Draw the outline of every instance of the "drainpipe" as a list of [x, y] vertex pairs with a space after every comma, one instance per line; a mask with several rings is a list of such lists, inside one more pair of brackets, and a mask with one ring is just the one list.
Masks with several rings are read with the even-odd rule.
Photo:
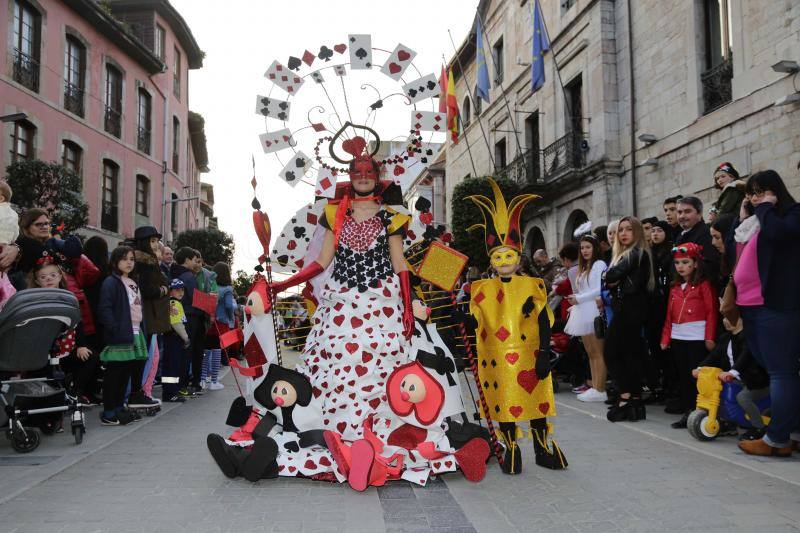
[[634, 76], [633, 45], [632, 29], [633, 30], [631, 7], [632, 0], [627, 0], [626, 4], [627, 8], [628, 36], [629, 62], [629, 71], [630, 111], [630, 131], [631, 153], [631, 183], [632, 205], [632, 215], [637, 216], [637, 200], [636, 177], [636, 130], [635, 121], [636, 117], [635, 112], [635, 80]]
[[[162, 92], [159, 86], [153, 79], [153, 75], [149, 75], [149, 79], [161, 96], [163, 101], [162, 153], [163, 157], [161, 170], [162, 176], [161, 226], [159, 231], [166, 236], [166, 206], [170, 205], [167, 200], [167, 187], [166, 189], [167, 175], [168, 125], [168, 100], [167, 95]], [[163, 66], [161, 74], [166, 73], [166, 66]]]

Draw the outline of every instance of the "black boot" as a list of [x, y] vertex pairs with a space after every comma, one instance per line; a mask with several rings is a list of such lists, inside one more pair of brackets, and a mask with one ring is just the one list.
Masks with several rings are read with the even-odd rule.
[[535, 461], [537, 465], [554, 470], [567, 469], [568, 463], [561, 449], [555, 441], [548, 442], [548, 432], [546, 419], [538, 419], [531, 421], [531, 428], [533, 436], [533, 444], [535, 455]]
[[629, 402], [629, 412], [628, 421], [635, 421], [642, 420], [646, 419], [646, 407], [644, 403], [641, 398], [635, 398], [633, 396]]
[[607, 414], [607, 420], [611, 422], [616, 422], [628, 420], [632, 411], [630, 406], [631, 400], [630, 398], [624, 399], [620, 398], [617, 403], [608, 409]]
[[229, 478], [236, 478], [241, 472], [242, 461], [246, 452], [242, 448], [230, 445], [225, 442], [224, 438], [217, 434], [209, 434], [207, 437], [207, 446], [211, 455], [225, 476]]
[[500, 469], [506, 474], [515, 475], [521, 473], [522, 469], [522, 464], [521, 451], [516, 441], [517, 427], [515, 423], [509, 422], [500, 422], [500, 432], [503, 438], [506, 448], [503, 462]]
[[278, 467], [276, 462], [276, 458], [278, 453], [278, 446], [272, 438], [264, 437], [255, 441], [249, 453], [243, 461], [241, 468], [241, 473], [248, 481], [255, 482], [261, 479], [278, 477]]

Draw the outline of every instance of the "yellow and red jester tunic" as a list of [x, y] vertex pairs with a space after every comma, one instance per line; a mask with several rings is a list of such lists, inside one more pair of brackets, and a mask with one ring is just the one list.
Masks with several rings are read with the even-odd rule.
[[[470, 312], [477, 320], [476, 336], [478, 372], [492, 420], [500, 422], [518, 422], [556, 415], [552, 376], [540, 381], [534, 369], [540, 345], [538, 320], [540, 313], [545, 312], [552, 326], [554, 319], [552, 312], [547, 304], [545, 287], [542, 279], [515, 275], [505, 282], [498, 278], [476, 281], [471, 284]], [[534, 305], [533, 310], [527, 313], [523, 312], [523, 306], [530, 296]]]

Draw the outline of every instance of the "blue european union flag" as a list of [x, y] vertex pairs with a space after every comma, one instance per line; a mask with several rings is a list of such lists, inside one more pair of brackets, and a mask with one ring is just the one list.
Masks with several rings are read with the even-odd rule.
[[532, 44], [532, 60], [531, 64], [532, 84], [532, 92], [535, 92], [543, 86], [545, 82], [544, 53], [550, 50], [550, 44], [547, 35], [543, 18], [538, 0], [534, 1]]
[[478, 18], [476, 30], [476, 49], [477, 73], [476, 96], [483, 99], [488, 103], [490, 102], [489, 94], [490, 84], [488, 68], [486, 61], [486, 57], [483, 45], [483, 33], [480, 21]]

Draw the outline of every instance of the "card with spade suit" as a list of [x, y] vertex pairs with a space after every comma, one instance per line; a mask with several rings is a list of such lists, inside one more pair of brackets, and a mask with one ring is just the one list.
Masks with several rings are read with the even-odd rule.
[[372, 58], [371, 35], [365, 34], [352, 34], [348, 36], [350, 56], [350, 64], [352, 70], [365, 70], [372, 68]]
[[326, 198], [312, 204], [308, 204], [300, 209], [287, 223], [277, 237], [271, 255], [274, 261], [275, 271], [284, 273], [295, 272], [301, 269], [303, 265], [303, 259], [306, 253], [320, 217], [324, 210], [324, 206], [329, 202]]
[[397, 82], [400, 79], [417, 54], [408, 47], [402, 44], [398, 44], [387, 60], [381, 68], [381, 72]]
[[296, 143], [292, 137], [291, 131], [287, 128], [272, 132], [267, 132], [259, 135], [261, 145], [265, 153], [270, 153], [275, 152], [294, 146]]
[[422, 131], [445, 132], [447, 128], [447, 118], [445, 112], [411, 110], [411, 128]]
[[294, 187], [301, 181], [306, 171], [311, 165], [311, 159], [301, 151], [299, 151], [292, 157], [291, 157], [280, 173], [280, 177], [287, 183]]
[[434, 74], [430, 74], [428, 75], [413, 81], [403, 86], [403, 92], [410, 100], [413, 103], [426, 99], [439, 96], [439, 87], [436, 75]]
[[274, 118], [284, 121], [289, 119], [291, 106], [290, 102], [264, 96], [258, 95], [256, 103], [256, 113], [267, 117]]
[[311, 77], [315, 82], [319, 84], [324, 83], [324, 78], [320, 70], [319, 70], [312, 72], [310, 75]]
[[264, 76], [289, 94], [296, 94], [300, 89], [304, 82], [303, 78], [286, 67], [276, 60], [271, 65]]
[[336, 171], [328, 168], [321, 168], [319, 170], [315, 187], [315, 196], [320, 197], [331, 198], [335, 197], [337, 177]]

